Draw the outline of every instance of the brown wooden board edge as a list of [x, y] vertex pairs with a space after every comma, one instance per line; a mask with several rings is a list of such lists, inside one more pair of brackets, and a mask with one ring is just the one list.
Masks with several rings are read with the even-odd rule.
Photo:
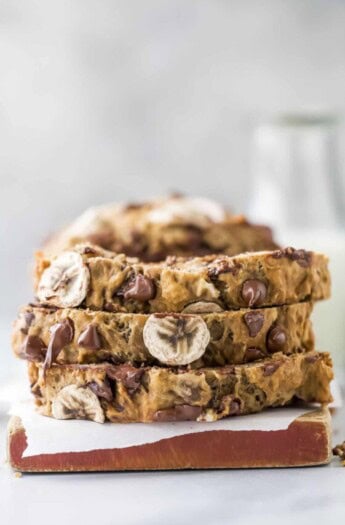
[[327, 406], [299, 417], [291, 423], [287, 429], [272, 431], [237, 431], [221, 430], [182, 435], [152, 443], [118, 449], [105, 449], [80, 452], [45, 454], [23, 457], [23, 453], [27, 447], [27, 438], [20, 418], [12, 417], [8, 426], [8, 460], [13, 469], [22, 472], [76, 472], [121, 471], [170, 470], [193, 469], [269, 468], [310, 466], [328, 464], [332, 458], [331, 441], [331, 417]]

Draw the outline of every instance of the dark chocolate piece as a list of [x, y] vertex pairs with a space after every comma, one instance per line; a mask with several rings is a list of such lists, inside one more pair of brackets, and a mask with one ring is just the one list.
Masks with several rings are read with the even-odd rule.
[[264, 282], [263, 282], [258, 279], [249, 279], [243, 283], [241, 294], [243, 299], [248, 307], [252, 307], [257, 306], [263, 303], [266, 297], [267, 293], [267, 288]]
[[146, 369], [140, 368], [136, 368], [127, 364], [118, 366], [116, 369], [109, 367], [107, 371], [107, 375], [111, 378], [121, 382], [125, 387], [130, 395], [131, 395], [138, 391], [141, 386], [141, 380], [144, 373]]
[[265, 376], [269, 376], [273, 374], [279, 367], [281, 363], [278, 361], [274, 361], [276, 362], [269, 363], [263, 366], [263, 375]]
[[155, 285], [152, 280], [142, 274], [138, 274], [133, 277], [118, 291], [116, 295], [123, 296], [124, 300], [136, 300], [141, 302], [145, 302], [150, 300], [154, 298], [156, 293]]
[[96, 326], [90, 323], [80, 335], [78, 339], [78, 345], [91, 350], [97, 350], [101, 348], [101, 340], [97, 330]]
[[51, 336], [46, 354], [44, 365], [44, 370], [51, 367], [52, 364], [56, 359], [63, 348], [70, 343], [73, 339], [74, 333], [74, 328], [73, 323], [70, 318], [66, 318], [63, 322], [53, 325], [50, 330]]
[[246, 325], [248, 329], [249, 336], [251, 337], [255, 337], [260, 331], [264, 323], [264, 316], [261, 312], [257, 312], [253, 311], [254, 312], [249, 312], [245, 314], [244, 315], [244, 320]]
[[250, 347], [249, 349], [248, 347], [244, 355], [244, 361], [247, 362], [255, 361], [261, 359], [268, 356], [266, 356], [266, 355], [261, 349], [253, 347]]
[[282, 351], [287, 341], [287, 336], [284, 330], [284, 329], [279, 326], [274, 326], [276, 327], [271, 328], [269, 332], [268, 332], [266, 344], [267, 344], [267, 349], [272, 353]]
[[33, 335], [28, 335], [23, 345], [22, 352], [21, 356], [29, 361], [40, 362], [44, 360], [45, 353], [47, 348], [45, 344], [42, 339], [37, 336]]
[[87, 384], [87, 385], [99, 398], [103, 398], [109, 402], [113, 401], [113, 393], [110, 385], [108, 380], [106, 378], [102, 385], [94, 381]]

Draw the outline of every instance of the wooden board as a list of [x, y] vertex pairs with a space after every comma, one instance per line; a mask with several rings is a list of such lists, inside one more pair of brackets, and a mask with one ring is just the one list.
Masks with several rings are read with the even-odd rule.
[[27, 444], [27, 437], [19, 417], [11, 417], [8, 429], [8, 455], [11, 466], [16, 470], [23, 472], [58, 472], [156, 470], [203, 469], [290, 467], [320, 465], [329, 463], [331, 458], [331, 436], [330, 413], [326, 407], [306, 414], [293, 421], [287, 429], [275, 431], [235, 431], [221, 430], [196, 433], [173, 437], [152, 443], [124, 448], [96, 450], [84, 452], [45, 454], [23, 457]]

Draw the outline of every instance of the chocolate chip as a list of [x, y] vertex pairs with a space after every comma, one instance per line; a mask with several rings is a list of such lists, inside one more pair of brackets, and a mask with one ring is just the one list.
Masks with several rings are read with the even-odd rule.
[[241, 294], [244, 301], [245, 301], [246, 305], [250, 307], [257, 306], [263, 303], [266, 297], [267, 292], [267, 288], [264, 282], [263, 282], [258, 279], [249, 279], [243, 283]]
[[95, 255], [99, 254], [95, 248], [88, 246], [87, 246], [83, 248], [82, 253], [84, 254], [91, 255]]
[[343, 460], [345, 460], [345, 441], [341, 444], [339, 444], [335, 446], [332, 450], [333, 455], [338, 456]]
[[123, 364], [125, 365], [120, 365], [115, 368], [111, 367], [107, 368], [107, 375], [112, 379], [119, 381], [123, 384], [130, 395], [134, 394], [136, 392], [140, 389], [141, 385], [141, 380], [143, 375], [145, 371], [144, 369], [137, 368], [128, 364]]
[[177, 421], [181, 421], [196, 420], [200, 415], [202, 411], [202, 407], [187, 405], [179, 405], [174, 407], [162, 410], [158, 410], [153, 417], [154, 421], [162, 422]]
[[42, 392], [40, 386], [36, 383], [32, 385], [31, 386], [31, 390], [32, 394], [36, 397], [42, 397]]
[[247, 348], [244, 355], [244, 361], [246, 362], [250, 362], [254, 361], [267, 357], [266, 355], [261, 349], [253, 347], [249, 347], [251, 348]]
[[116, 411], [119, 412], [123, 412], [125, 409], [125, 407], [116, 402], [113, 402], [113, 406]]
[[274, 361], [276, 362], [269, 363], [264, 365], [263, 368], [263, 376], [269, 376], [273, 374], [280, 366], [281, 363], [278, 361]]
[[287, 247], [287, 248], [276, 251], [272, 253], [272, 257], [277, 259], [285, 257], [293, 261], [296, 261], [300, 266], [305, 268], [310, 266], [312, 261], [312, 252], [307, 251], [302, 249], [298, 250], [291, 247]]
[[123, 209], [124, 212], [128, 211], [137, 210], [143, 208], [145, 205], [145, 203], [129, 203], [125, 205]]
[[39, 336], [29, 335], [25, 340], [23, 345], [22, 350], [20, 357], [29, 361], [36, 362], [40, 362], [44, 360], [45, 353], [47, 348], [45, 344]]
[[116, 295], [123, 296], [125, 300], [136, 300], [142, 302], [148, 301], [154, 298], [156, 293], [156, 289], [153, 281], [147, 277], [141, 274], [138, 274], [133, 277], [118, 291]]
[[56, 359], [63, 348], [70, 343], [73, 339], [74, 333], [74, 328], [73, 323], [70, 318], [66, 318], [63, 322], [58, 323], [54, 325], [50, 328], [51, 335], [46, 355], [45, 361], [43, 367], [44, 371], [48, 368], [50, 368], [52, 364]]
[[209, 327], [210, 337], [212, 341], [217, 341], [221, 339], [223, 335], [224, 331], [224, 323], [221, 322], [217, 320], [213, 320], [210, 325]]
[[229, 411], [229, 415], [236, 415], [240, 413], [241, 407], [241, 402], [239, 399], [235, 398], [230, 403]]
[[305, 358], [305, 362], [312, 364], [316, 362], [316, 361], [320, 359], [320, 355], [318, 354], [315, 354], [311, 355], [307, 355]]
[[211, 279], [215, 279], [221, 274], [226, 273], [230, 273], [236, 275], [241, 267], [240, 263], [235, 263], [230, 259], [223, 259], [219, 258], [208, 264], [208, 275]]
[[249, 312], [245, 314], [244, 315], [244, 319], [246, 326], [247, 324], [248, 332], [250, 337], [255, 337], [260, 331], [264, 323], [264, 317], [263, 313], [252, 311], [254, 312]]
[[109, 302], [105, 302], [107, 303], [104, 303], [103, 307], [105, 311], [113, 313], [117, 312], [118, 310], [117, 306], [114, 304]]
[[77, 342], [79, 346], [92, 350], [97, 350], [101, 348], [101, 340], [96, 327], [92, 324], [89, 324], [85, 329], [80, 335]]
[[188, 250], [193, 253], [197, 251], [202, 246], [203, 242], [203, 233], [201, 229], [194, 225], [189, 225], [185, 224], [181, 229], [186, 235], [186, 245], [188, 246]]
[[114, 241], [114, 237], [113, 232], [109, 230], [109, 231], [103, 230], [105, 231], [94, 232], [96, 233], [87, 235], [87, 237], [88, 241], [105, 249], [109, 249], [111, 248]]
[[282, 351], [284, 348], [287, 341], [287, 337], [285, 332], [284, 329], [278, 326], [274, 326], [276, 327], [271, 328], [269, 332], [268, 331], [267, 339], [266, 343], [268, 351], [272, 353]]
[[103, 398], [109, 402], [113, 401], [113, 393], [111, 387], [107, 378], [101, 383], [103, 384], [96, 383], [98, 382], [93, 381], [87, 384], [87, 385], [99, 398]]

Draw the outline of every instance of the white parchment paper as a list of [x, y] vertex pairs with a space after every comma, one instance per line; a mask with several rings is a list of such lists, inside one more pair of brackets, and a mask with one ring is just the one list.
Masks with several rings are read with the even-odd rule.
[[123, 448], [156, 442], [168, 438], [187, 434], [219, 430], [248, 431], [252, 430], [267, 431], [285, 430], [295, 419], [308, 411], [307, 407], [296, 408], [291, 407], [272, 409], [259, 414], [229, 418], [210, 423], [188, 422], [114, 424], [110, 423], [100, 424], [88, 421], [68, 420], [56, 420], [39, 415], [36, 411], [32, 400], [18, 402], [11, 407], [10, 414], [21, 417], [26, 433], [28, 445], [22, 457], [44, 454], [87, 451], [101, 449]]

